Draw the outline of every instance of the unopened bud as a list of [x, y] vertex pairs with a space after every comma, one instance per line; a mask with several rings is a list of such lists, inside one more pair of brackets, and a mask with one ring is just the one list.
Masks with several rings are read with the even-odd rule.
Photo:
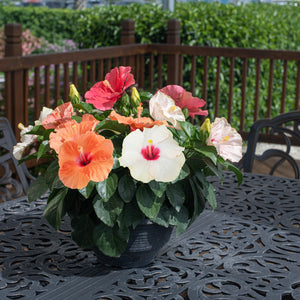
[[72, 104], [79, 104], [81, 102], [79, 93], [78, 92], [74, 84], [71, 84], [70, 86], [70, 90], [69, 97]]

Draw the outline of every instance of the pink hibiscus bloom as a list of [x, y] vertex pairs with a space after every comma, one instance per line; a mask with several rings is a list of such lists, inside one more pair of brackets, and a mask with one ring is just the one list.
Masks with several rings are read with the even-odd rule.
[[49, 115], [42, 121], [42, 124], [45, 129], [54, 129], [61, 124], [67, 121], [71, 120], [74, 111], [71, 102], [67, 102], [59, 106]]
[[206, 102], [202, 99], [197, 98], [192, 96], [192, 93], [185, 91], [181, 86], [175, 85], [169, 85], [159, 90], [162, 92], [172, 98], [175, 102], [176, 106], [180, 107], [181, 109], [186, 108], [187, 108], [189, 112], [189, 117], [190, 115], [193, 119], [196, 115], [202, 115], [207, 116], [209, 111], [205, 110], [201, 110], [200, 108], [205, 106]]
[[119, 66], [121, 67], [116, 67], [109, 73], [105, 76], [105, 80], [97, 83], [88, 91], [85, 94], [85, 98], [87, 103], [93, 104], [97, 109], [102, 110], [107, 110], [112, 109], [115, 102], [120, 98], [127, 88], [136, 83], [132, 74], [130, 75], [131, 67], [127, 67]]

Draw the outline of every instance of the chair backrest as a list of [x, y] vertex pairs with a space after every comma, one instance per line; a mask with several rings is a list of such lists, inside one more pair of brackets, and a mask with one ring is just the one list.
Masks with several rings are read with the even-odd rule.
[[0, 117], [0, 203], [8, 200], [13, 199], [26, 195], [27, 191], [29, 185], [30, 175], [25, 164], [24, 163], [19, 165], [17, 161], [13, 155], [13, 146], [15, 146], [17, 142], [9, 121], [5, 117]]
[[[253, 170], [254, 163], [257, 159], [262, 168], [267, 167], [262, 163], [267, 161], [271, 162], [269, 174], [272, 175], [278, 175], [278, 171], [280, 167], [282, 167], [289, 171], [288, 174], [294, 173], [294, 178], [300, 179], [299, 161], [297, 163], [297, 157], [293, 157], [291, 154], [292, 147], [300, 146], [300, 110], [296, 111], [281, 114], [271, 119], [261, 119], [253, 123], [250, 130], [247, 149], [242, 161], [242, 167], [245, 172], [252, 172]], [[263, 151], [259, 154], [257, 154], [257, 146], [260, 134], [267, 133], [272, 135], [278, 143], [280, 139], [280, 144], [284, 144], [283, 148], [273, 147], [270, 148], [270, 144], [265, 144]], [[292, 176], [284, 176], [288, 178]], [[300, 156], [300, 149], [299, 151], [299, 158]]]

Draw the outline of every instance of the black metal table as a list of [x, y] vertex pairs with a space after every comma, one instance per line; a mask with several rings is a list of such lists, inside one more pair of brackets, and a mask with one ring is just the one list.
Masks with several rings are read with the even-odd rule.
[[216, 185], [218, 196], [218, 207], [216, 211], [206, 210], [197, 220], [189, 230], [180, 236], [172, 238], [167, 246], [163, 249], [155, 262], [147, 267], [121, 270], [108, 268], [99, 264], [93, 252], [80, 250], [64, 231], [68, 232], [68, 224], [64, 225], [61, 233], [55, 232], [43, 218], [42, 213], [46, 199], [29, 204], [26, 199], [8, 202], [0, 205], [0, 299], [60, 299], [64, 300], [116, 299], [231, 299], [300, 299], [300, 181], [261, 175], [245, 174], [244, 182], [241, 187], [237, 187], [234, 176], [228, 173], [222, 186], [216, 179]]

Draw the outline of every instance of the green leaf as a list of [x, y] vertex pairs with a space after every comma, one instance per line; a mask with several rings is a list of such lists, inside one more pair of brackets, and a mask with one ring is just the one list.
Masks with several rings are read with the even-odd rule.
[[61, 189], [54, 189], [51, 193], [48, 198], [47, 204], [44, 210], [44, 215], [47, 220], [52, 227], [57, 230], [59, 229], [61, 222], [61, 218], [65, 215], [63, 214], [64, 210], [63, 207], [64, 199], [68, 191], [68, 187], [65, 187]]
[[243, 175], [241, 171], [235, 166], [229, 162], [224, 160], [223, 158], [219, 157], [219, 161], [223, 166], [224, 164], [224, 167], [233, 172], [234, 172], [238, 181], [238, 185], [240, 185], [243, 181]]
[[44, 175], [45, 176], [45, 180], [47, 184], [51, 191], [55, 186], [56, 184], [60, 182], [59, 176], [58, 175], [59, 167], [58, 160], [54, 160], [56, 161], [51, 162], [46, 171]]
[[184, 164], [180, 172], [178, 177], [173, 181], [172, 182], [173, 184], [186, 178], [186, 177], [190, 175], [190, 170], [187, 164]]
[[194, 137], [196, 135], [196, 131], [194, 125], [189, 122], [179, 121], [179, 123], [182, 129], [186, 135], [187, 136], [190, 138]]
[[151, 190], [148, 185], [141, 185], [138, 189], [136, 195], [137, 202], [140, 209], [147, 217], [151, 219], [156, 217], [164, 201], [164, 197], [157, 197]]
[[154, 180], [153, 180], [147, 184], [149, 185], [149, 186], [153, 193], [158, 197], [162, 197], [164, 193], [165, 192], [168, 185], [168, 183], [162, 182], [158, 182]]
[[192, 190], [193, 198], [193, 204], [194, 208], [193, 210], [193, 214], [191, 218], [190, 223], [191, 223], [198, 217], [205, 207], [206, 198], [205, 197], [202, 192], [202, 186], [198, 184], [198, 182], [194, 179], [196, 178], [191, 178], [190, 180], [189, 178], [189, 183]]
[[119, 257], [124, 251], [127, 245], [129, 238], [130, 233], [128, 228], [126, 227], [119, 228], [116, 226], [112, 228], [107, 226], [104, 224], [99, 224], [94, 228], [93, 235], [93, 239], [95, 244], [101, 252], [108, 256]]
[[170, 212], [170, 218], [169, 223], [172, 225], [176, 226], [176, 231], [177, 235], [178, 235], [184, 232], [187, 228], [189, 224], [189, 213], [186, 207], [182, 206], [184, 207], [181, 207], [180, 211], [176, 211], [175, 209], [171, 209]]
[[169, 223], [171, 215], [170, 213], [170, 209], [167, 205], [163, 205], [160, 210], [157, 216], [155, 217], [150, 220], [160, 225], [165, 227], [169, 227], [170, 223]]
[[118, 178], [116, 174], [115, 173], [111, 173], [108, 178], [101, 182], [97, 182], [96, 185], [96, 189], [100, 197], [105, 201], [107, 201], [112, 197], [116, 190], [118, 186]]
[[41, 142], [37, 153], [37, 160], [38, 160], [46, 153], [50, 150], [49, 141], [47, 140], [43, 141], [42, 140], [42, 144]]
[[[196, 180], [193, 181], [198, 185], [199, 191], [203, 196], [209, 203], [212, 207], [214, 210], [217, 206], [216, 197], [216, 193], [215, 189], [212, 184], [208, 181], [206, 176], [201, 172], [197, 172], [196, 175]], [[197, 183], [198, 181], [200, 184], [200, 185]]]
[[97, 129], [102, 130], [108, 130], [112, 131], [117, 134], [125, 133], [129, 131], [129, 126], [127, 125], [121, 124], [117, 122], [119, 121], [109, 121], [111, 122], [106, 122], [99, 128], [97, 125]]
[[125, 204], [122, 211], [117, 220], [119, 226], [121, 227], [121, 223], [124, 226], [128, 227], [132, 226], [134, 228], [145, 218], [144, 215], [139, 208], [136, 202], [131, 202], [126, 204]]
[[94, 190], [95, 185], [96, 183], [92, 181], [90, 181], [87, 186], [83, 188], [78, 190], [80, 194], [84, 196], [87, 200], [89, 198]]
[[126, 173], [126, 174], [121, 177], [118, 184], [118, 190], [119, 194], [124, 202], [128, 203], [131, 202], [135, 195], [136, 189], [136, 184], [135, 182], [130, 175]]
[[213, 210], [217, 207], [216, 194], [216, 192], [212, 184], [209, 183], [209, 185], [207, 189], [206, 196], [206, 198], [208, 202], [211, 206]]
[[29, 187], [27, 194], [28, 198], [28, 201], [31, 202], [36, 200], [48, 191], [49, 188], [46, 182], [45, 176], [43, 175], [38, 176], [35, 181], [33, 181]]
[[185, 193], [181, 185], [182, 184], [171, 184], [173, 185], [168, 185], [166, 192], [168, 198], [170, 203], [175, 209], [178, 213], [179, 212], [185, 200]]
[[199, 148], [194, 148], [195, 151], [203, 155], [204, 156], [209, 158], [215, 165], [217, 162], [217, 153], [215, 147], [209, 146], [202, 146]]
[[149, 92], [144, 91], [140, 91], [139, 93], [141, 101], [150, 100], [153, 96], [153, 94]]
[[88, 113], [92, 113], [94, 108], [95, 107], [91, 104], [83, 102], [81, 102], [77, 104], [72, 104], [74, 108], [78, 109], [79, 111], [80, 109], [83, 110]]
[[94, 210], [98, 218], [109, 227], [113, 227], [117, 218], [121, 213], [124, 205], [123, 201], [116, 194], [112, 197], [106, 202], [98, 195], [97, 194], [93, 200], [93, 204]]
[[[33, 127], [27, 134], [39, 135], [43, 136], [43, 135], [46, 130], [42, 125], [37, 125]], [[53, 131], [52, 129], [51, 131]]]
[[92, 220], [87, 214], [82, 214], [84, 215], [79, 215], [72, 219], [71, 221], [72, 231], [71, 235], [73, 240], [81, 247], [84, 249], [85, 248], [90, 248], [94, 245], [93, 238], [93, 232], [95, 225]]

